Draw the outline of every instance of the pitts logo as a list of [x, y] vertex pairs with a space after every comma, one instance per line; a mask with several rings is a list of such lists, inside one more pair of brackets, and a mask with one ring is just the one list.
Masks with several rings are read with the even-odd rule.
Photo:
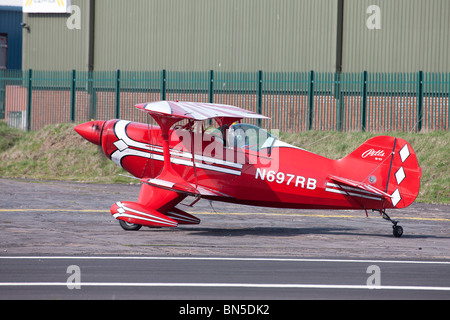
[[371, 157], [375, 157], [375, 160], [382, 160], [382, 159], [385, 155], [385, 154], [384, 150], [379, 150], [369, 149], [367, 150], [361, 154], [361, 157], [364, 158]]

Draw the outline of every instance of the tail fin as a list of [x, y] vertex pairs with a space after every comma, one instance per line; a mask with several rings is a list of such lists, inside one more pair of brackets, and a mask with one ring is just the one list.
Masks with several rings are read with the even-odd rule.
[[366, 184], [370, 185], [390, 195], [390, 200], [392, 207], [399, 208], [404, 208], [413, 203], [419, 193], [421, 173], [417, 158], [411, 145], [403, 139], [389, 136], [378, 136], [368, 140], [347, 156], [337, 161], [340, 172], [340, 176]]

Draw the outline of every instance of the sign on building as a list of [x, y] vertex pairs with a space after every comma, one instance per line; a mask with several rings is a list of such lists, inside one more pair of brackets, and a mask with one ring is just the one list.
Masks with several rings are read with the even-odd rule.
[[26, 13], [70, 13], [71, 0], [23, 0], [23, 12]]

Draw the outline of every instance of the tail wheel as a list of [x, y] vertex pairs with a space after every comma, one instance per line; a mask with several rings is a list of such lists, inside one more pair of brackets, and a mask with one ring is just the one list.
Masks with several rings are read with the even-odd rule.
[[393, 233], [394, 237], [401, 237], [403, 234], [403, 228], [400, 226], [397, 225], [393, 226]]
[[403, 234], [403, 229], [402, 227], [398, 225], [398, 221], [396, 220], [391, 219], [384, 209], [379, 212], [382, 214], [382, 218], [389, 221], [393, 224], [393, 233], [394, 237], [401, 237]]
[[138, 231], [142, 226], [142, 225], [130, 223], [122, 220], [119, 220], [119, 223], [122, 228], [127, 231]]

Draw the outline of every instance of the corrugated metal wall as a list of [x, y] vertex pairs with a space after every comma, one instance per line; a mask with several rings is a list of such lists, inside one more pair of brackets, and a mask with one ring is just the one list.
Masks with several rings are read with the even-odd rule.
[[[335, 72], [337, 57], [338, 4], [343, 1], [344, 5], [343, 25], [342, 72], [360, 72], [364, 70], [379, 72], [427, 71], [450, 72], [450, 23], [448, 17], [450, 6], [450, 0], [199, 0], [95, 0], [94, 70], [143, 70], [198, 71], [212, 70], [219, 71], [320, 71]], [[88, 70], [89, 16], [89, 0], [72, 0], [72, 4], [81, 7], [81, 30], [69, 30], [66, 26], [68, 15], [58, 14], [25, 14], [24, 19], [30, 26], [30, 33], [24, 32], [24, 69], [51, 70]], [[372, 5], [378, 5], [381, 13], [381, 29], [369, 30], [365, 24], [371, 15], [366, 9]]]
[[128, 70], [161, 69], [184, 71], [207, 70], [211, 69], [219, 71], [254, 71], [262, 69], [267, 71], [318, 70], [332, 70], [334, 65], [335, 27], [334, 1], [324, 0], [305, 1], [291, 0], [280, 1], [266, 0], [195, 0], [187, 1], [171, 0], [159, 1], [137, 0], [108, 0], [96, 2], [95, 66], [97, 70], [109, 70], [119, 68]]
[[[343, 67], [343, 71], [358, 72], [365, 70], [375, 72], [406, 72], [422, 70], [428, 72], [450, 72], [450, 1], [446, 0], [345, 0], [344, 11]], [[371, 10], [367, 14], [367, 8], [372, 5], [377, 5], [380, 10], [381, 29], [369, 29], [366, 23], [375, 12]]]
[[23, 14], [23, 21], [30, 26], [30, 32], [23, 31], [23, 69], [50, 70], [87, 70], [88, 31], [88, 0], [71, 0], [72, 5], [77, 5], [81, 10], [80, 14], [81, 20], [81, 29], [68, 29], [66, 24], [69, 14]]

